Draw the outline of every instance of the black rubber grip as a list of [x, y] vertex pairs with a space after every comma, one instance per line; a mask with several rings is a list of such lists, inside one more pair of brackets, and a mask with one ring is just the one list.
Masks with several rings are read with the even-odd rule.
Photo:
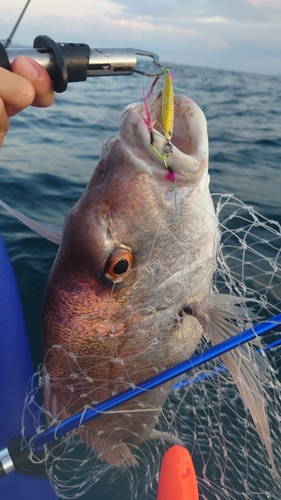
[[64, 92], [66, 90], [68, 82], [86, 81], [87, 77], [87, 69], [90, 57], [91, 49], [87, 44], [65, 43], [57, 43], [49, 37], [45, 35], [41, 35], [36, 37], [33, 43], [33, 47], [37, 49], [49, 49], [53, 54], [55, 65], [55, 74], [53, 78], [53, 84], [54, 90], [58, 93]]
[[27, 447], [22, 448], [22, 437], [17, 437], [10, 440], [7, 447], [16, 471], [21, 474], [34, 476], [43, 478], [48, 479], [48, 475], [43, 461], [42, 462], [39, 460], [43, 458], [43, 454], [37, 456], [37, 461], [32, 462], [30, 459], [30, 452]]
[[67, 70], [68, 76], [68, 82], [72, 82], [85, 81], [87, 78], [87, 70], [89, 62], [91, 50], [87, 44], [77, 43], [78, 44], [70, 43], [65, 43], [63, 44], [59, 44], [61, 51], [63, 55]]
[[11, 69], [7, 53], [5, 48], [3, 44], [1, 42], [0, 44], [0, 67], [3, 67], [4, 69], [11, 70]]

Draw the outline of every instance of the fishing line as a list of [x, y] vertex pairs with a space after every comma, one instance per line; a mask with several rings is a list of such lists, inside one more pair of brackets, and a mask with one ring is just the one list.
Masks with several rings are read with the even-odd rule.
[[12, 41], [13, 35], [14, 37], [15, 32], [19, 25], [26, 10], [31, 0], [27, 0], [27, 1], [16, 23], [10, 35], [5, 42], [4, 46], [6, 50], [6, 48], [8, 48]]

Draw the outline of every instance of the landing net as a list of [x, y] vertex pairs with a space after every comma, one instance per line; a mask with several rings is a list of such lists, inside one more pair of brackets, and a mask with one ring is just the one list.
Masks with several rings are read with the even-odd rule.
[[[177, 388], [170, 389], [168, 398], [156, 422], [156, 430], [163, 432], [159, 439], [146, 441], [139, 446], [131, 444], [131, 450], [139, 465], [129, 466], [112, 466], [100, 460], [73, 433], [46, 446], [43, 458], [39, 459], [33, 454], [33, 461], [43, 461], [50, 481], [59, 498], [69, 499], [82, 498], [137, 500], [155, 499], [160, 466], [164, 452], [175, 442], [181, 442], [191, 453], [198, 478], [200, 500], [281, 500], [281, 480], [276, 471], [281, 473], [281, 387], [280, 383], [281, 351], [277, 349], [261, 354], [267, 369], [267, 376], [262, 382], [264, 390], [263, 401], [269, 420], [275, 471], [257, 431], [249, 411], [244, 407], [235, 383], [229, 373], [225, 370], [213, 372], [223, 364], [220, 359], [207, 363], [181, 379]], [[281, 228], [277, 222], [268, 220], [231, 195], [213, 195], [219, 221], [220, 241], [213, 284], [214, 291], [238, 297], [242, 307], [248, 306], [245, 318], [237, 317], [237, 325], [241, 330], [277, 314], [281, 309], [281, 272], [280, 268]], [[31, 384], [26, 398], [23, 419], [23, 447], [27, 442], [24, 425], [25, 415], [31, 412], [34, 416], [34, 433], [41, 433], [50, 424], [59, 424], [59, 417], [48, 414], [43, 403], [42, 388], [48, 381], [40, 367]], [[281, 336], [281, 326], [261, 340], [257, 339], [254, 344], [257, 349]], [[204, 335], [196, 352], [202, 351], [211, 345]], [[157, 408], [152, 407], [143, 411], [157, 412]], [[120, 408], [112, 411], [118, 418]], [[200, 375], [207, 373], [211, 375], [200, 379]]]

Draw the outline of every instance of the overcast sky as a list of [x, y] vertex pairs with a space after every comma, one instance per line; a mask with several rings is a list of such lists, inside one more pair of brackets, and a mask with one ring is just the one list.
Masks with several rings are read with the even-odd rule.
[[[33, 39], [40, 34], [47, 34], [55, 40], [65, 42], [86, 42], [93, 48], [130, 47], [158, 52], [163, 62], [201, 66], [269, 74], [281, 74], [281, 0], [76, 0], [32, 0], [13, 39], [14, 43], [32, 46]], [[0, 39], [6, 39], [10, 34], [27, 0], [0, 0]]]

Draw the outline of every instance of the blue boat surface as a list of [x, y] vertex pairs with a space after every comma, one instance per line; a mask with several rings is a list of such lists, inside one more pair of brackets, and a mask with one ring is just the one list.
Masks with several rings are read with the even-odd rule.
[[[33, 374], [32, 363], [17, 284], [9, 257], [3, 239], [0, 233], [0, 346], [0, 378], [1, 382], [0, 401], [0, 429], [0, 449], [6, 448], [10, 440], [21, 435], [21, 421], [27, 386]], [[45, 479], [37, 477], [18, 474], [17, 472], [12, 472], [0, 479], [0, 498], [4, 500], [20, 500], [24, 499], [33, 500], [56, 500], [57, 498], [49, 482]], [[26, 435], [32, 436], [34, 432], [34, 424], [31, 417], [26, 419]]]

